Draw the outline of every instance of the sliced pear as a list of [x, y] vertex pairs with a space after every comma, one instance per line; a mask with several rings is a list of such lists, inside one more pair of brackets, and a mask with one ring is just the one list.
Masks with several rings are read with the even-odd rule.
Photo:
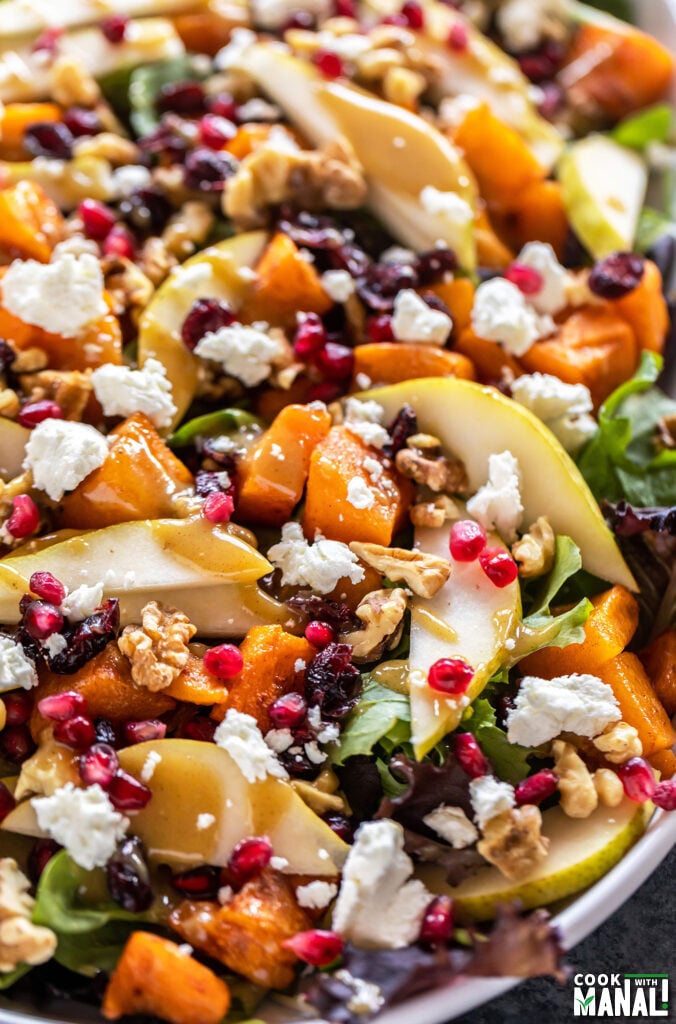
[[22, 465], [25, 455], [25, 446], [29, 435], [29, 431], [14, 421], [4, 418], [0, 418], [0, 479], [7, 481], [12, 480], [22, 472]]
[[460, 920], [478, 921], [493, 918], [497, 904], [518, 900], [527, 909], [543, 906], [572, 895], [590, 886], [610, 870], [643, 833], [650, 813], [649, 805], [639, 805], [625, 798], [620, 805], [614, 808], [600, 807], [585, 819], [570, 818], [557, 806], [544, 812], [542, 833], [552, 841], [548, 856], [525, 878], [518, 882], [509, 881], [497, 868], [487, 867], [455, 887], [447, 886], [443, 871], [435, 867], [423, 867], [419, 873], [432, 892], [452, 895]]
[[570, 145], [558, 164], [558, 177], [562, 187], [562, 197], [571, 225], [592, 256], [598, 259], [618, 250], [632, 250], [640, 213], [644, 203], [648, 179], [647, 165], [639, 154], [602, 135], [592, 135]]
[[177, 408], [172, 427], [179, 423], [195, 395], [199, 362], [181, 341], [181, 326], [191, 307], [198, 298], [215, 298], [227, 302], [235, 309], [239, 307], [251, 285], [249, 275], [241, 273], [243, 269], [249, 270], [254, 266], [262, 252], [268, 237], [265, 232], [259, 231], [236, 236], [204, 250], [185, 262], [173, 272], [157, 291], [144, 311], [139, 324], [138, 355], [140, 366], [151, 356], [161, 362], [172, 385], [172, 397]]
[[[518, 579], [503, 588], [495, 587], [476, 561], [468, 563], [454, 562], [451, 576], [445, 585], [430, 599], [414, 598], [411, 611], [410, 668], [427, 673], [431, 665], [440, 658], [461, 657], [473, 667], [474, 675], [465, 696], [471, 703], [506, 659], [505, 641], [515, 636], [521, 610], [520, 591]], [[444, 697], [421, 680], [419, 685], [411, 680], [410, 692], [412, 740], [416, 757], [420, 759], [444, 736], [458, 726], [467, 702]], [[415, 546], [420, 550], [445, 559], [449, 558], [450, 526], [438, 528], [417, 528], [415, 534]], [[488, 537], [488, 545], [504, 547], [498, 536], [493, 534]]]
[[488, 455], [508, 450], [517, 458], [521, 471], [525, 526], [532, 524], [541, 514], [548, 517], [556, 533], [570, 536], [580, 548], [584, 568], [603, 579], [637, 590], [637, 585], [619, 550], [594, 498], [574, 462], [543, 423], [525, 408], [507, 398], [495, 389], [472, 382], [453, 378], [430, 378], [400, 384], [364, 393], [361, 397], [373, 398], [383, 406], [387, 417], [393, 418], [404, 404], [409, 403], [417, 412], [419, 428], [440, 438], [444, 446], [465, 462], [471, 492], [475, 491], [487, 481]]
[[4, 188], [25, 180], [34, 182], [40, 186], [59, 208], [65, 211], [73, 210], [82, 200], [89, 198], [105, 201], [112, 200], [115, 195], [115, 184], [111, 166], [108, 161], [96, 156], [85, 155], [67, 161], [51, 159], [0, 162], [0, 180]]
[[0, 6], [0, 38], [3, 49], [15, 45], [22, 37], [36, 36], [48, 28], [57, 25], [64, 29], [80, 28], [97, 23], [108, 15], [121, 14], [131, 18], [150, 16], [168, 16], [204, 7], [204, 0], [113, 0], [99, 0], [95, 5], [89, 0], [54, 0], [48, 5], [29, 4], [22, 0], [9, 0]]

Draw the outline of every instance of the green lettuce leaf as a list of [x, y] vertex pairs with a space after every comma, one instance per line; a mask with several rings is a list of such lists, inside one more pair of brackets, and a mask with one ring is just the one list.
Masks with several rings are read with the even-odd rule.
[[9, 972], [0, 972], [0, 991], [10, 988], [15, 983], [32, 969], [31, 965], [25, 964], [21, 964]]
[[378, 743], [388, 753], [410, 740], [410, 708], [408, 695], [398, 693], [380, 684], [370, 677], [366, 677], [363, 693], [358, 705], [351, 713], [346, 722], [339, 744], [332, 757], [333, 763], [341, 766], [349, 757], [361, 754], [370, 754]]
[[132, 127], [138, 136], [148, 135], [159, 124], [159, 117], [156, 107], [156, 101], [163, 85], [180, 81], [200, 79], [204, 77], [204, 73], [200, 71], [198, 63], [190, 55], [184, 54], [166, 60], [140, 66], [134, 69], [129, 76], [128, 93], [130, 111], [129, 118]]
[[486, 756], [491, 762], [498, 777], [514, 785], [526, 778], [530, 770], [528, 759], [534, 753], [532, 749], [509, 743], [506, 732], [497, 725], [495, 710], [487, 699], [478, 698], [468, 711], [472, 713], [468, 718], [463, 717], [462, 727], [473, 734]]
[[615, 141], [625, 146], [636, 149], [642, 149], [654, 142], [665, 143], [670, 137], [673, 130], [673, 111], [671, 105], [666, 103], [659, 103], [631, 115], [619, 123], [610, 134]]
[[652, 248], [663, 238], [669, 236], [676, 237], [676, 223], [666, 214], [651, 207], [644, 207], [640, 214], [637, 229], [635, 247], [638, 252], [645, 253]]

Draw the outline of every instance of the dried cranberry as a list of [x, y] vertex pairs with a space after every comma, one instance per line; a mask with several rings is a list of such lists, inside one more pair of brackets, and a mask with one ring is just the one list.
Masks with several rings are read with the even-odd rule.
[[547, 799], [556, 792], [558, 784], [558, 778], [552, 770], [544, 769], [521, 781], [515, 788], [515, 798], [517, 805], [530, 804], [538, 804]]
[[34, 402], [30, 402], [23, 406], [19, 414], [18, 419], [19, 423], [28, 429], [32, 429], [40, 423], [49, 418], [63, 419], [64, 415], [61, 407], [57, 402], [47, 399], [42, 399]]
[[25, 148], [34, 156], [43, 156], [55, 159], [68, 160], [72, 157], [73, 135], [63, 122], [35, 122], [27, 127], [24, 134], [23, 141]]
[[307, 397], [307, 402], [312, 402], [319, 401], [328, 404], [336, 400], [344, 393], [345, 387], [345, 381], [338, 382], [326, 380], [318, 383], [311, 388]]
[[553, 82], [543, 82], [540, 86], [542, 97], [538, 105], [538, 112], [547, 120], [553, 121], [564, 105], [565, 101], [565, 94], [562, 88], [557, 84]]
[[122, 43], [125, 38], [126, 33], [129, 22], [129, 18], [121, 14], [115, 14], [102, 19], [99, 25], [101, 31], [107, 41], [114, 45]]
[[94, 743], [91, 747], [80, 755], [78, 766], [79, 774], [87, 786], [98, 784], [105, 790], [109, 787], [119, 768], [118, 757], [113, 747], [106, 743]]
[[55, 740], [74, 750], [83, 750], [94, 743], [96, 736], [93, 722], [88, 716], [76, 715], [71, 718], [56, 722], [53, 732]]
[[346, 842], [351, 843], [354, 837], [354, 828], [350, 821], [346, 816], [336, 812], [329, 812], [323, 816], [323, 820], [328, 824], [332, 831]]
[[352, 19], [356, 19], [358, 15], [357, 9], [354, 0], [333, 0], [334, 15], [337, 17], [343, 17]]
[[10, 791], [4, 783], [0, 780], [0, 823], [13, 810], [16, 805], [16, 800]]
[[645, 265], [644, 258], [637, 254], [629, 252], [617, 252], [597, 262], [590, 272], [588, 279], [588, 285], [593, 294], [605, 299], [618, 299], [628, 294], [638, 287], [642, 279]]
[[282, 33], [292, 29], [299, 29], [309, 31], [316, 29], [316, 19], [309, 11], [303, 10], [298, 10], [293, 12], [289, 18], [284, 23], [282, 27]]
[[94, 136], [102, 131], [103, 126], [99, 116], [95, 111], [80, 107], [71, 107], [63, 113], [63, 123], [75, 138]]
[[222, 885], [222, 873], [219, 868], [209, 865], [205, 865], [174, 874], [171, 879], [172, 886], [184, 896], [196, 899], [214, 899]]
[[151, 132], [138, 140], [138, 145], [144, 153], [155, 154], [164, 162], [170, 163], [183, 162], [188, 149], [188, 143], [182, 134], [183, 122], [176, 115], [166, 114], [161, 119], [157, 127]]
[[232, 644], [221, 644], [206, 651], [203, 660], [203, 664], [206, 671], [220, 679], [232, 679], [242, 671], [243, 665], [243, 658], [239, 648]]
[[454, 746], [455, 756], [465, 772], [473, 778], [477, 778], [490, 773], [490, 765], [474, 736], [470, 733], [461, 733], [455, 735]]
[[156, 101], [156, 106], [159, 112], [163, 113], [172, 112], [186, 117], [197, 116], [205, 111], [205, 94], [203, 86], [199, 82], [191, 81], [165, 83], [161, 88]]
[[470, 562], [475, 560], [486, 546], [486, 533], [480, 524], [472, 520], [462, 520], [453, 524], [449, 542], [450, 553], [453, 559], [460, 562]]
[[474, 669], [461, 657], [437, 659], [431, 666], [428, 673], [428, 685], [433, 690], [451, 696], [457, 696], [466, 692], [474, 676]]
[[531, 82], [538, 83], [554, 78], [562, 63], [565, 55], [563, 47], [554, 41], [546, 41], [542, 47], [537, 50], [519, 55], [518, 62], [522, 72]]
[[229, 857], [226, 870], [229, 881], [235, 888], [241, 888], [246, 882], [259, 875], [268, 865], [273, 853], [272, 847], [267, 837], [252, 837], [240, 841], [235, 847]]
[[129, 744], [135, 744], [165, 738], [167, 728], [166, 723], [156, 719], [151, 720], [131, 721], [124, 722], [124, 734], [125, 738]]
[[117, 744], [117, 735], [116, 730], [112, 722], [105, 718], [101, 717], [97, 717], [94, 721], [96, 737], [96, 742], [107, 744], [114, 746]]
[[640, 757], [634, 757], [618, 767], [617, 772], [622, 782], [625, 794], [631, 800], [642, 803], [652, 799], [657, 787], [657, 783], [651, 767], [646, 760]]
[[469, 33], [467, 28], [462, 22], [456, 22], [451, 27], [447, 37], [447, 44], [450, 49], [456, 52], [464, 52], [468, 49], [469, 43]]
[[192, 351], [206, 334], [217, 332], [220, 328], [232, 325], [235, 321], [234, 313], [226, 303], [214, 298], [200, 298], [194, 302], [182, 324], [181, 331], [182, 342]]
[[298, 958], [306, 963], [316, 967], [325, 967], [331, 964], [342, 954], [344, 947], [344, 941], [337, 932], [318, 930], [310, 930], [303, 932], [299, 932], [290, 938], [285, 940], [282, 945], [293, 952]]
[[229, 494], [231, 497], [234, 492], [234, 485], [231, 483], [224, 487], [224, 481], [221, 472], [206, 470], [199, 470], [196, 475], [195, 482], [195, 492], [199, 497], [206, 498], [212, 495], [224, 495]]
[[141, 231], [149, 231], [155, 234], [161, 233], [172, 213], [172, 206], [163, 192], [158, 188], [149, 187], [137, 189], [119, 203], [119, 210], [121, 215], [131, 228]]
[[0, 747], [8, 759], [18, 765], [33, 753], [36, 747], [28, 728], [26, 724], [17, 726], [6, 726], [0, 734]]
[[108, 787], [108, 796], [116, 809], [132, 811], [142, 809], [150, 801], [152, 794], [151, 790], [141, 782], [120, 769]]
[[457, 258], [453, 250], [439, 247], [422, 253], [418, 255], [415, 265], [420, 285], [432, 284], [440, 280], [447, 274], [456, 270], [458, 265]]
[[187, 188], [196, 190], [209, 192], [222, 191], [225, 186], [225, 181], [234, 174], [237, 168], [237, 160], [225, 151], [215, 151], [202, 146], [194, 150], [186, 157], [184, 167], [185, 183]]
[[136, 247], [133, 237], [126, 227], [116, 224], [107, 235], [102, 244], [103, 251], [105, 255], [120, 257], [133, 261], [136, 253]]
[[494, 548], [486, 548], [479, 554], [479, 562], [483, 571], [496, 587], [503, 588], [514, 582], [518, 575], [518, 567], [507, 550], [496, 547]]
[[318, 315], [312, 313], [302, 315], [295, 334], [293, 343], [295, 355], [301, 359], [307, 359], [317, 354], [325, 345], [327, 341], [326, 329]]
[[315, 360], [316, 365], [323, 375], [332, 381], [337, 380], [343, 381], [351, 376], [354, 365], [354, 353], [352, 349], [344, 345], [329, 341], [316, 355]]
[[33, 884], [37, 884], [45, 868], [54, 855], [60, 851], [62, 847], [52, 839], [44, 838], [36, 840], [31, 849], [28, 855], [27, 864], [28, 875]]
[[211, 113], [234, 123], [237, 118], [237, 104], [233, 96], [229, 93], [220, 93], [213, 97], [209, 101], [209, 109]]
[[380, 314], [380, 315], [369, 317], [367, 321], [367, 331], [370, 341], [377, 343], [390, 342], [394, 340], [394, 334], [392, 324], [392, 317], [388, 314]]
[[323, 621], [330, 625], [338, 632], [350, 632], [360, 628], [361, 621], [346, 604], [311, 594], [297, 593], [286, 602], [287, 606], [295, 612], [306, 615], [310, 619]]
[[0, 338], [0, 373], [5, 373], [10, 369], [16, 358], [16, 353], [5, 339]]
[[435, 945], [448, 943], [452, 936], [454, 921], [454, 908], [453, 901], [450, 897], [442, 895], [432, 900], [425, 912], [420, 928], [419, 941], [426, 944]]
[[112, 899], [125, 910], [132, 913], [139, 913], [148, 909], [153, 901], [153, 894], [148, 867], [145, 859], [142, 841], [136, 836], [131, 836], [124, 839], [108, 863], [106, 870], [108, 888]]
[[344, 717], [356, 705], [362, 690], [362, 681], [360, 672], [351, 662], [351, 645], [339, 643], [330, 643], [313, 657], [306, 669], [305, 682], [305, 695], [309, 705], [316, 705], [320, 707], [323, 719], [338, 720]]
[[6, 725], [10, 726], [21, 725], [27, 722], [30, 717], [32, 710], [32, 701], [30, 695], [25, 691], [12, 691], [4, 694], [3, 700], [6, 716]]
[[180, 738], [190, 739], [202, 742], [212, 742], [217, 723], [205, 715], [198, 715], [182, 724], [178, 732]]
[[49, 658], [50, 669], [59, 674], [73, 674], [97, 654], [101, 652], [118, 633], [120, 624], [119, 602], [117, 598], [106, 599], [100, 608], [81, 622], [65, 628], [64, 633], [68, 645], [66, 649]]
[[279, 729], [287, 728], [292, 729], [297, 727], [304, 721], [307, 711], [307, 705], [302, 695], [296, 692], [290, 692], [279, 697], [271, 704], [268, 710], [270, 721], [273, 727]]
[[12, 499], [12, 511], [5, 524], [7, 531], [17, 539], [22, 539], [35, 533], [39, 526], [40, 520], [39, 510], [32, 498], [28, 495], [18, 495]]
[[313, 54], [312, 59], [313, 62], [323, 76], [328, 79], [334, 79], [344, 75], [344, 66], [342, 58], [337, 54], [331, 51], [320, 49]]
[[207, 521], [216, 524], [224, 523], [229, 521], [234, 511], [234, 503], [233, 499], [229, 494], [213, 492], [207, 495], [202, 508], [202, 514]]
[[208, 148], [216, 150], [220, 150], [228, 141], [234, 137], [237, 131], [236, 125], [230, 120], [216, 114], [210, 113], [203, 116], [199, 123], [199, 133], [201, 143]]
[[417, 417], [414, 409], [408, 405], [404, 405], [397, 414], [388, 429], [391, 438], [390, 442], [383, 446], [383, 452], [393, 459], [399, 451], [406, 447], [407, 439], [418, 432]]
[[313, 731], [305, 727], [297, 727], [294, 731], [292, 746], [281, 752], [277, 755], [280, 762], [291, 777], [310, 781], [316, 778], [321, 769], [322, 765], [317, 763], [307, 753], [306, 746], [313, 744], [312, 751], [316, 745], [316, 737]]
[[41, 600], [31, 601], [23, 615], [22, 627], [30, 637], [36, 640], [41, 640], [45, 639], [55, 632], [59, 632], [63, 628], [64, 621], [62, 613], [51, 603]]
[[364, 273], [357, 278], [357, 290], [359, 295], [365, 303], [373, 309], [380, 312], [388, 312], [392, 310], [396, 296], [401, 289], [416, 288], [419, 282], [416, 268], [410, 264], [388, 263], [373, 263], [367, 267]]
[[51, 573], [47, 571], [37, 571], [32, 574], [29, 581], [30, 591], [38, 597], [59, 606], [66, 596], [66, 589], [62, 583]]
[[65, 691], [42, 698], [38, 703], [37, 707], [40, 714], [51, 721], [65, 721], [76, 716], [86, 714], [87, 708], [87, 702], [84, 696], [76, 691]]

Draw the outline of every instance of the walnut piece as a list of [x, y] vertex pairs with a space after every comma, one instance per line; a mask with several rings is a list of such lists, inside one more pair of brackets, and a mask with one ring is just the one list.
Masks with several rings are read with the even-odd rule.
[[451, 562], [428, 553], [398, 548], [389, 548], [375, 543], [352, 541], [349, 547], [358, 558], [381, 573], [394, 582], [402, 581], [417, 595], [426, 598], [432, 597], [448, 580], [451, 570]]
[[62, 409], [64, 418], [80, 422], [93, 389], [88, 372], [69, 370], [42, 370], [32, 374], [22, 374], [20, 378], [21, 388], [28, 394], [30, 402], [48, 399], [55, 401]]
[[612, 807], [618, 806], [622, 801], [624, 797], [624, 791], [622, 783], [618, 775], [610, 769], [604, 768], [600, 768], [595, 771], [592, 776], [594, 784], [600, 803], [605, 806]]
[[418, 100], [427, 87], [427, 82], [424, 76], [418, 72], [408, 68], [393, 66], [386, 71], [383, 81], [383, 90], [385, 98], [390, 102], [410, 110], [417, 110]]
[[564, 813], [573, 818], [586, 818], [598, 807], [598, 796], [594, 783], [594, 779], [573, 745], [562, 740], [555, 740], [552, 746], [554, 761], [554, 771], [558, 778], [558, 786], [561, 796], [560, 803]]
[[614, 764], [621, 764], [634, 757], [640, 757], [644, 751], [637, 731], [634, 727], [622, 721], [609, 725], [603, 733], [593, 739], [593, 745], [602, 752], [607, 760]]
[[65, 107], [78, 106], [92, 108], [98, 103], [101, 97], [101, 91], [96, 81], [79, 60], [71, 56], [64, 55], [57, 58], [52, 67], [52, 90], [54, 101]]
[[135, 323], [150, 300], [155, 290], [154, 284], [141, 270], [136, 264], [126, 258], [114, 255], [103, 256], [101, 263], [106, 291], [113, 301], [113, 310], [118, 317], [128, 313]]
[[138, 262], [143, 273], [151, 282], [156, 287], [164, 281], [178, 262], [161, 238], [151, 236], [144, 244]]
[[16, 861], [11, 858], [1, 858], [0, 863], [0, 971], [7, 972], [14, 970], [18, 965], [24, 963], [32, 965], [43, 963], [50, 959], [56, 948], [56, 935], [48, 928], [34, 925], [30, 919], [35, 900], [27, 893], [30, 886], [29, 881], [19, 869]]
[[395, 460], [397, 470], [404, 476], [430, 488], [434, 492], [444, 491], [454, 493], [466, 490], [468, 483], [464, 465], [459, 460], [451, 459], [445, 456], [428, 457], [418, 451], [408, 448], [404, 448], [397, 453]]
[[445, 522], [459, 519], [461, 515], [460, 511], [452, 499], [445, 495], [439, 495], [433, 500], [420, 502], [412, 506], [410, 513], [411, 522], [415, 526], [422, 526], [441, 527]]
[[541, 835], [542, 815], [536, 806], [526, 804], [501, 813], [489, 819], [483, 829], [483, 836], [477, 845], [477, 850], [487, 861], [495, 866], [510, 880], [517, 881], [527, 876], [548, 854], [550, 841]]
[[376, 590], [366, 595], [357, 607], [355, 614], [364, 623], [364, 628], [350, 633], [341, 638], [344, 642], [352, 645], [352, 658], [356, 663], [372, 661], [381, 656], [386, 649], [396, 645], [408, 602], [407, 594], [402, 588]]
[[550, 571], [554, 560], [555, 548], [555, 534], [546, 516], [541, 516], [531, 525], [526, 533], [512, 545], [511, 553], [514, 559], [519, 565], [519, 575], [524, 578], [531, 578], [546, 574]]
[[188, 643], [196, 632], [196, 628], [183, 613], [174, 608], [151, 601], [142, 609], [142, 622], [140, 626], [126, 626], [118, 641], [119, 650], [130, 660], [132, 679], [136, 684], [153, 692], [165, 689], [177, 678], [186, 666], [189, 655]]
[[171, 219], [162, 233], [162, 239], [168, 251], [179, 259], [183, 259], [195, 252], [199, 245], [204, 243], [215, 219], [212, 211], [206, 203], [198, 201], [188, 201], [182, 205], [180, 209]]
[[47, 354], [43, 349], [36, 347], [30, 347], [25, 349], [17, 351], [11, 367], [13, 373], [17, 374], [26, 373], [32, 373], [44, 369], [48, 363], [48, 358]]
[[21, 403], [18, 395], [12, 388], [0, 388], [0, 416], [9, 419], [15, 419], [18, 415], [21, 408]]
[[76, 141], [73, 151], [75, 157], [96, 157], [106, 161], [115, 167], [127, 166], [139, 163], [140, 152], [135, 143], [121, 135], [111, 132], [102, 132], [97, 135], [84, 137]]

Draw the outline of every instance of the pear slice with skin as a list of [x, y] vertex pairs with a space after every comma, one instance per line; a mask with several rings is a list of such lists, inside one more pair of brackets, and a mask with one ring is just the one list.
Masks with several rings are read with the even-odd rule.
[[551, 840], [548, 856], [525, 878], [517, 882], [509, 880], [497, 868], [488, 867], [454, 887], [446, 884], [443, 871], [435, 867], [423, 867], [417, 872], [433, 893], [452, 895], [459, 920], [463, 922], [487, 920], [493, 917], [498, 904], [518, 899], [525, 910], [543, 906], [570, 896], [590, 886], [610, 870], [643, 833], [652, 809], [650, 804], [640, 805], [626, 798], [615, 808], [600, 806], [586, 819], [569, 818], [559, 806], [544, 811], [542, 833]]
[[[204, 6], [203, 0], [114, 0], [100, 0], [95, 5], [89, 0], [54, 0], [48, 5], [28, 4], [23, 0], [7, 0], [0, 8], [0, 36], [3, 48], [8, 48], [24, 37], [37, 36], [47, 29], [56, 25], [63, 29], [81, 28], [97, 23], [108, 15], [120, 14], [130, 18], [150, 16], [169, 16], [194, 10]], [[45, 16], [48, 9], [49, 17]]]
[[12, 480], [22, 472], [22, 466], [25, 456], [25, 446], [30, 434], [29, 430], [14, 421], [4, 418], [0, 418], [0, 479], [7, 481]]
[[356, 397], [376, 400], [385, 409], [385, 422], [391, 421], [404, 404], [409, 404], [416, 410], [419, 430], [437, 436], [445, 448], [464, 462], [471, 494], [486, 482], [489, 455], [509, 450], [518, 461], [522, 478], [521, 493], [524, 510], [523, 524], [525, 529], [540, 516], [547, 516], [556, 534], [571, 536], [580, 549], [584, 568], [602, 579], [623, 585], [635, 591], [638, 587], [616, 544], [595, 500], [577, 467], [548, 428], [528, 410], [492, 388], [456, 378], [425, 378], [362, 393]]
[[[476, 560], [472, 562], [454, 562], [450, 578], [434, 596], [428, 599], [414, 598], [412, 603], [409, 663], [411, 670], [420, 670], [425, 676], [417, 681], [415, 675], [410, 675], [411, 737], [416, 757], [420, 759], [441, 739], [458, 726], [465, 708], [476, 698], [507, 657], [506, 641], [515, 636], [520, 617], [521, 603], [518, 579], [501, 589], [494, 585]], [[425, 678], [430, 667], [437, 659], [460, 657], [472, 666], [474, 674], [467, 692], [461, 698], [447, 698], [430, 687]], [[415, 532], [415, 546], [418, 550], [449, 560], [450, 524], [439, 528], [418, 528]], [[505, 548], [496, 534], [489, 534], [488, 546]]]
[[194, 302], [199, 298], [215, 298], [228, 303], [236, 312], [251, 287], [251, 271], [262, 253], [269, 236], [263, 230], [235, 236], [202, 251], [178, 267], [159, 288], [144, 311], [139, 324], [138, 357], [141, 366], [151, 357], [157, 359], [164, 365], [167, 376], [172, 385], [172, 395], [177, 411], [172, 422], [172, 429], [179, 423], [196, 393], [199, 361], [186, 347], [181, 340], [181, 327]]

